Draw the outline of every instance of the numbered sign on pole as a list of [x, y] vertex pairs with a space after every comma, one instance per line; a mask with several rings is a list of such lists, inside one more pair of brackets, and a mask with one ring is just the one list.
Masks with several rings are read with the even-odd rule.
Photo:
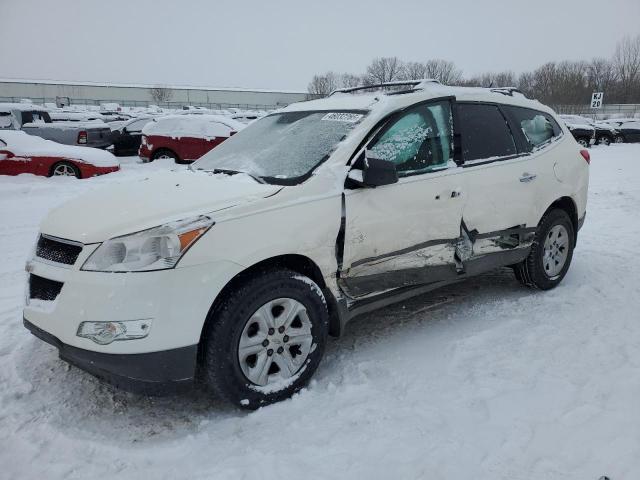
[[595, 92], [592, 94], [591, 103], [591, 108], [593, 109], [597, 109], [602, 108], [603, 102], [603, 96], [604, 96], [603, 92]]

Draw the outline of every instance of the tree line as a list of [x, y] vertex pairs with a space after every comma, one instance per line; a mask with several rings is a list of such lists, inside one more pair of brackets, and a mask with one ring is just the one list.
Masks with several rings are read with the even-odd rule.
[[594, 91], [605, 92], [605, 103], [640, 103], [640, 35], [624, 37], [617, 45], [611, 58], [594, 58], [589, 61], [571, 61], [549, 62], [532, 71], [522, 73], [518, 75], [512, 71], [488, 72], [473, 77], [465, 77], [462, 71], [451, 61], [434, 59], [423, 62], [406, 62], [397, 57], [379, 57], [374, 59], [362, 74], [327, 72], [323, 74], [314, 75], [308, 86], [309, 94], [325, 96], [337, 89], [361, 86], [372, 86], [387, 82], [422, 79], [426, 78], [435, 79], [446, 85], [490, 87], [516, 87], [529, 97], [550, 105], [575, 105], [588, 104]]

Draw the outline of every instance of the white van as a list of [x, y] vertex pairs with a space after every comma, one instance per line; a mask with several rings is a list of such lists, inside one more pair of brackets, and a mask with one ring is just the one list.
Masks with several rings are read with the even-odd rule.
[[43, 222], [34, 257], [28, 262], [29, 290], [23, 323], [33, 333], [58, 348], [62, 358], [112, 383], [149, 392], [202, 381], [216, 394], [237, 405], [250, 409], [289, 397], [306, 384], [320, 362], [328, 335], [340, 335], [347, 321], [357, 315], [499, 267], [512, 266], [521, 283], [544, 290], [557, 286], [567, 272], [586, 209], [590, 158], [550, 109], [512, 89], [452, 88], [424, 80], [386, 91], [344, 90], [324, 99], [295, 104], [261, 118], [195, 162], [188, 171], [160, 173], [147, 179], [92, 191], [53, 210]]

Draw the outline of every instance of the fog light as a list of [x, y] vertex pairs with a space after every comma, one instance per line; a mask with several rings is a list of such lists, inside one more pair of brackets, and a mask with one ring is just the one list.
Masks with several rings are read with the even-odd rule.
[[114, 341], [139, 339], [144, 338], [148, 335], [151, 327], [152, 319], [143, 319], [137, 320], [113, 322], [82, 322], [79, 326], [77, 332], [77, 336], [89, 339], [100, 345], [107, 345]]

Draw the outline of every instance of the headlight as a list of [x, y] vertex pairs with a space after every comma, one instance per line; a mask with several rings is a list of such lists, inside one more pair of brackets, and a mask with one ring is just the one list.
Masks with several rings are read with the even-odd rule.
[[147, 271], [169, 269], [174, 267], [182, 256], [215, 222], [208, 216], [199, 216], [169, 223], [132, 234], [110, 239], [101, 244], [86, 261], [81, 269], [85, 271], [116, 272]]

